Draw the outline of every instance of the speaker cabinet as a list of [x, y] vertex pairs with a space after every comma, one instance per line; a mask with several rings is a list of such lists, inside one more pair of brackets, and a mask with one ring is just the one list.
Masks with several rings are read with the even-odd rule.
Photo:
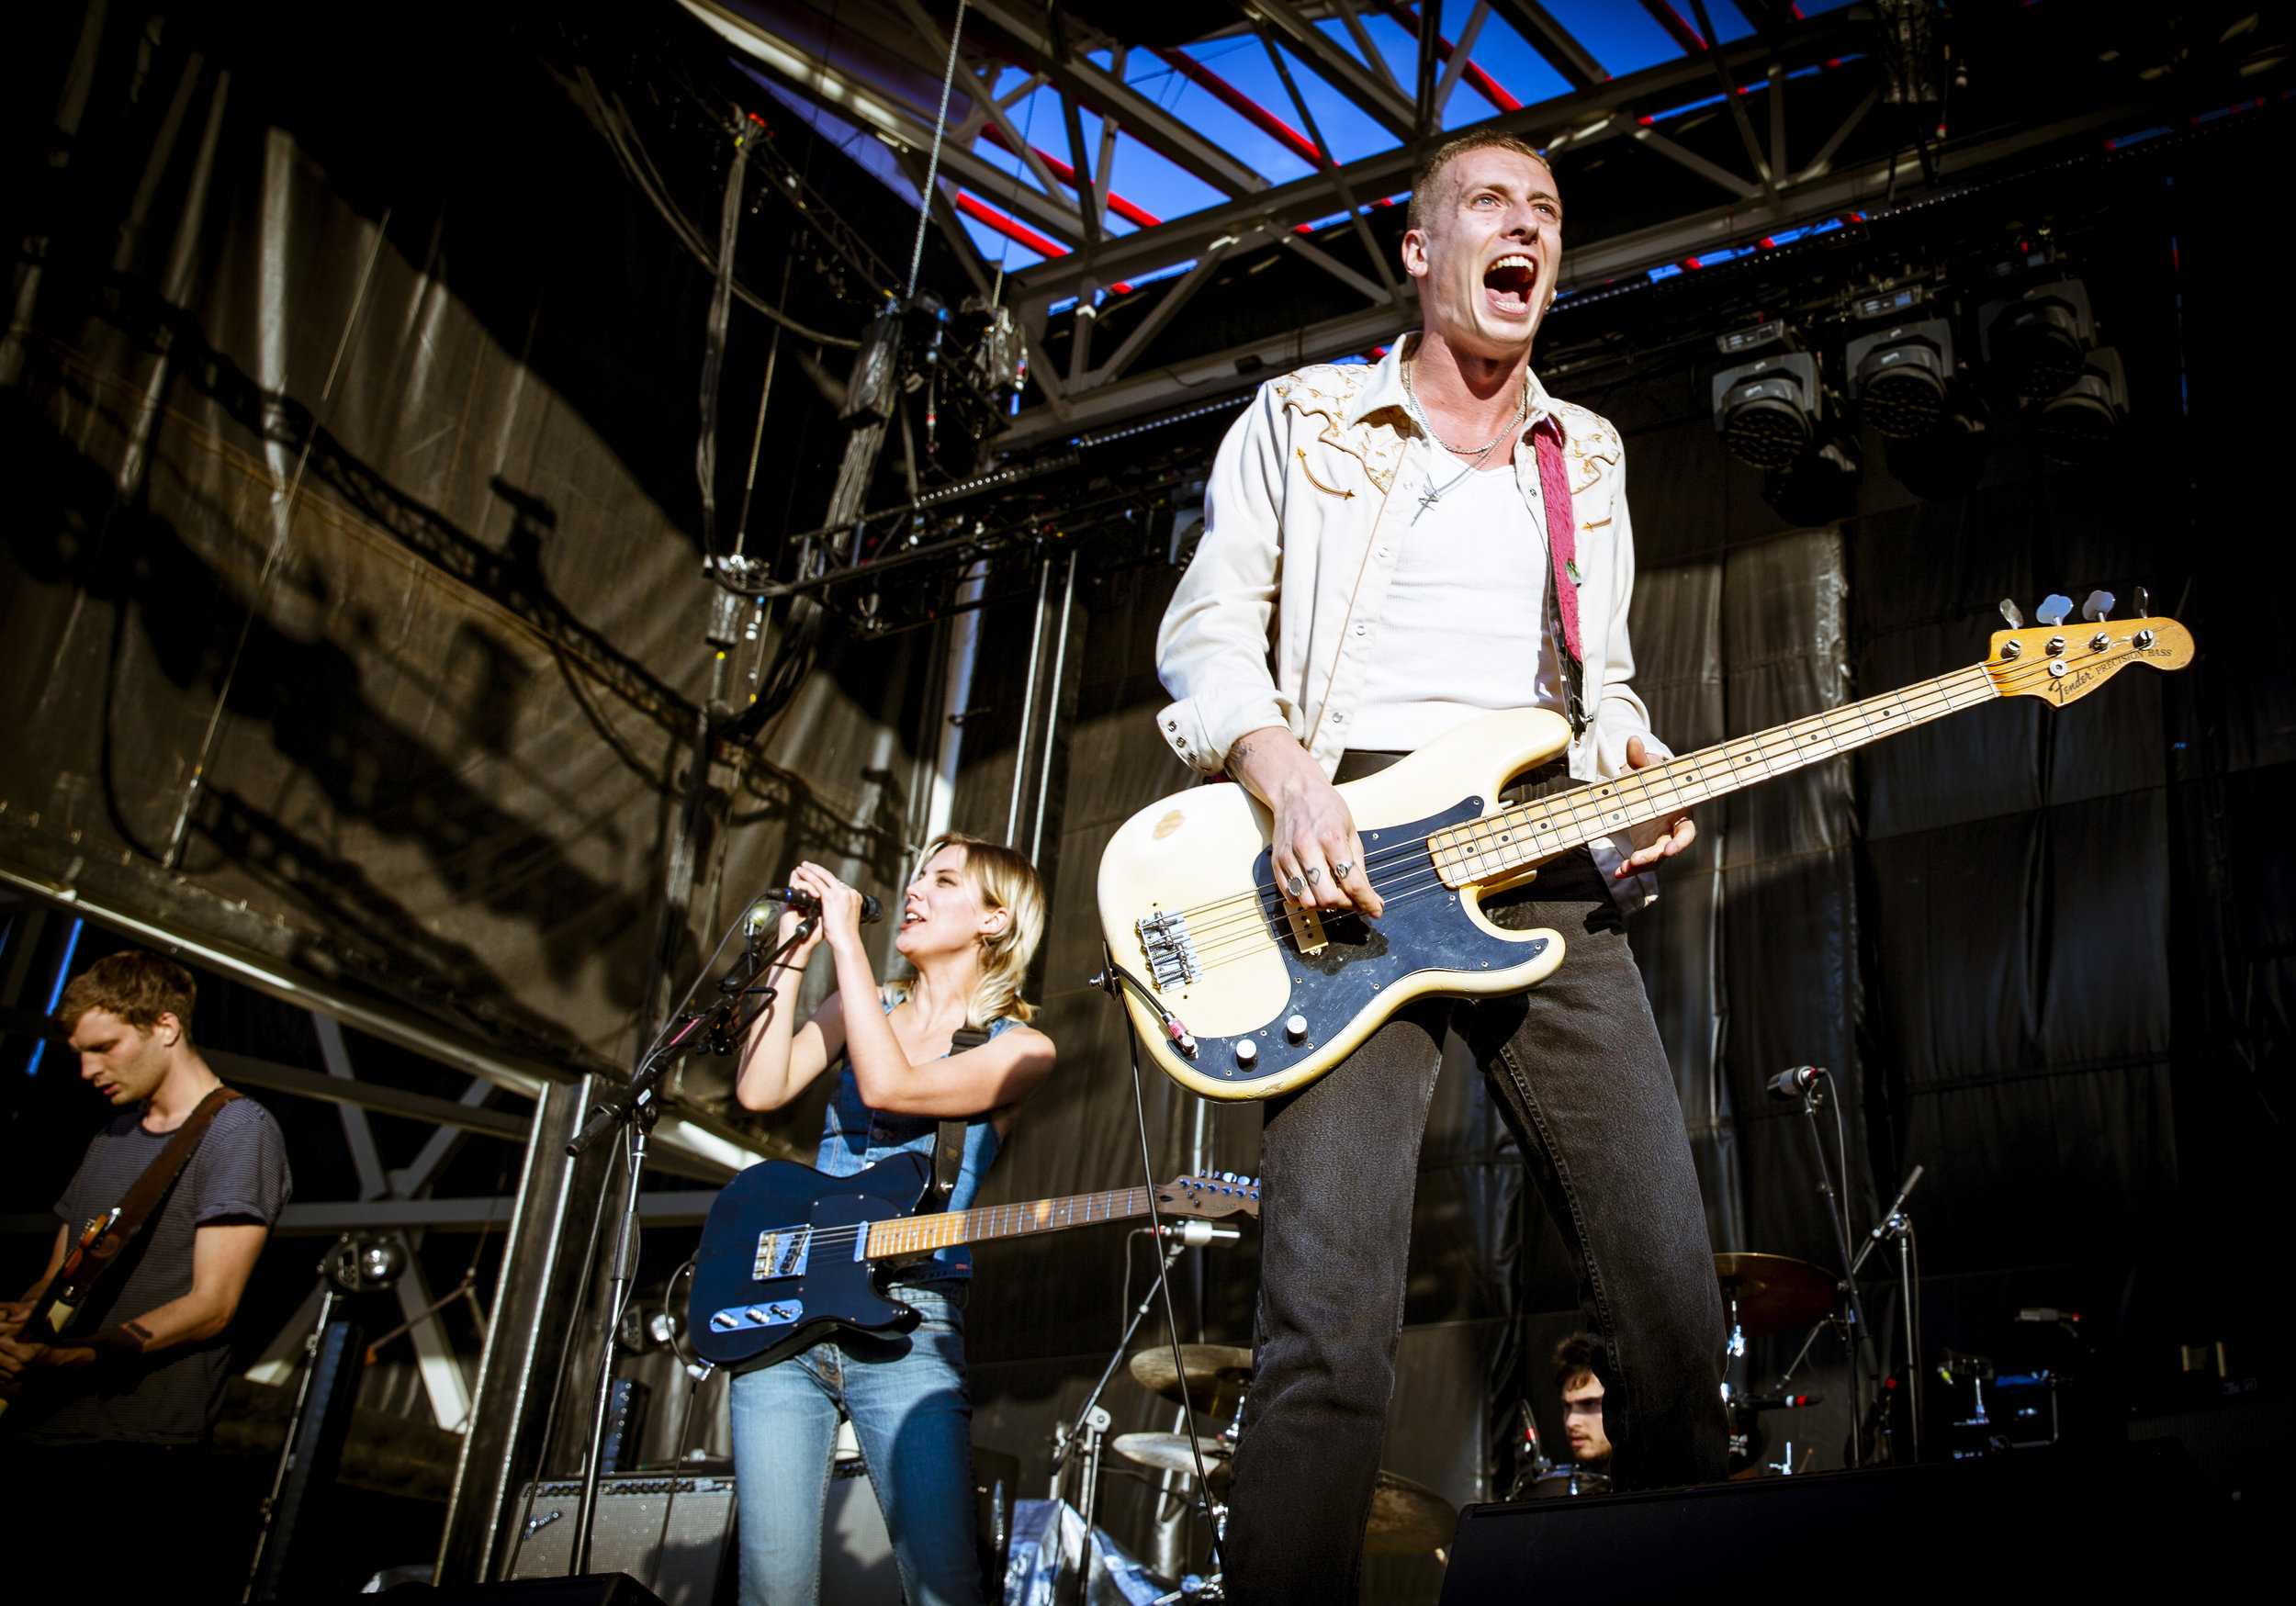
[[[665, 1606], [711, 1606], [736, 1576], [734, 1478], [729, 1476], [674, 1475], [665, 1472], [601, 1477], [590, 1565], [600, 1572], [625, 1574], [652, 1590]], [[579, 1479], [529, 1484], [519, 1510], [523, 1531], [509, 1573], [512, 1578], [538, 1580], [565, 1575], [569, 1564], [582, 1487]]]
[[2047, 1449], [1958, 1463], [1761, 1479], [1688, 1489], [1469, 1507], [1461, 1515], [1441, 1598], [1445, 1606], [1521, 1599], [1675, 1601], [1708, 1598], [1967, 1601], [2021, 1598], [2123, 1600], [2154, 1589], [2191, 1592], [2196, 1567], [2223, 1581], [2229, 1555], [2245, 1548], [2227, 1506], [2206, 1491], [2176, 1445], [2105, 1450]]

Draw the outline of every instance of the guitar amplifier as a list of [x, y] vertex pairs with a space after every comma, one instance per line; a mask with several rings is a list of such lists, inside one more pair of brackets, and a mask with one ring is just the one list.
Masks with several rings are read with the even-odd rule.
[[[652, 1589], [666, 1606], [711, 1606], [724, 1589], [730, 1592], [737, 1570], [735, 1550], [735, 1479], [730, 1476], [663, 1472], [602, 1476], [589, 1567], [595, 1573], [625, 1573]], [[582, 1487], [579, 1478], [529, 1483], [517, 1509], [522, 1528], [508, 1576], [515, 1580], [564, 1576], [569, 1567]]]

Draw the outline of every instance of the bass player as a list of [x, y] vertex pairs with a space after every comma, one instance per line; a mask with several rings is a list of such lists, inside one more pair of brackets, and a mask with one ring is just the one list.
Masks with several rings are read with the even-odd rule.
[[[1272, 811], [1275, 874], [1293, 900], [1331, 918], [1381, 915], [1355, 824], [1334, 784], [1371, 773], [1464, 722], [1494, 710], [1541, 705], [1570, 721], [1568, 761], [1517, 781], [1532, 796], [1626, 773], [1671, 756], [1649, 733], [1626, 635], [1634, 562], [1619, 434], [1597, 413], [1551, 398], [1529, 367], [1534, 338], [1559, 281], [1562, 204], [1552, 170], [1523, 141], [1483, 132], [1440, 146], [1416, 174], [1401, 254], [1419, 290], [1424, 323], [1374, 366], [1311, 365], [1268, 383], [1222, 442], [1209, 486], [1204, 538], [1162, 622], [1157, 668], [1173, 698], [1158, 725], [1185, 762], [1239, 781]], [[1625, 934], [1619, 903], [1645, 897], [1652, 867], [1693, 845], [1694, 824], [1677, 813], [1598, 857], [1583, 849], [1545, 865], [1536, 883], [1484, 900], [1496, 924], [1561, 931], [1568, 958], [1543, 987], [1468, 1006], [1430, 999], [1402, 1008], [1333, 1073], [1266, 1106], [1257, 1351], [1230, 1499], [1225, 1584], [1240, 1603], [1352, 1601], [1394, 1375], [1418, 1151], [1446, 1034], [1458, 1029], [1476, 1053], [1579, 1265], [1620, 1486], [1685, 1485], [1723, 1476], [1722, 1315], [1682, 1107]]]

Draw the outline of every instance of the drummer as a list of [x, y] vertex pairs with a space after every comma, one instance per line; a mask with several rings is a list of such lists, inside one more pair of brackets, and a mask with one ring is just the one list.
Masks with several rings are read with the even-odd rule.
[[1563, 1405], [1565, 1428], [1571, 1458], [1581, 1470], [1606, 1473], [1612, 1447], [1604, 1431], [1603, 1413], [1604, 1386], [1593, 1367], [1595, 1339], [1582, 1331], [1566, 1337], [1554, 1351], [1555, 1379]]

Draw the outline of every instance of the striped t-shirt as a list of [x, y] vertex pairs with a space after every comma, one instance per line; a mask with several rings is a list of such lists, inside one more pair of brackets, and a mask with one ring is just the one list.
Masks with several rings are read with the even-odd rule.
[[[102, 1279], [65, 1339], [140, 1317], [190, 1292], [193, 1282], [193, 1242], [200, 1225], [231, 1222], [275, 1224], [292, 1190], [281, 1129], [267, 1110], [243, 1096], [224, 1105], [159, 1207]], [[84, 1369], [34, 1375], [32, 1385], [10, 1409], [11, 1421], [28, 1441], [55, 1444], [118, 1441], [184, 1444], [205, 1440], [221, 1403], [232, 1341], [229, 1330], [212, 1338], [135, 1358], [105, 1357]], [[172, 1134], [145, 1132], [140, 1107], [116, 1112], [92, 1143], [54, 1211], [75, 1237], [90, 1218], [117, 1205], [164, 1148]]]

